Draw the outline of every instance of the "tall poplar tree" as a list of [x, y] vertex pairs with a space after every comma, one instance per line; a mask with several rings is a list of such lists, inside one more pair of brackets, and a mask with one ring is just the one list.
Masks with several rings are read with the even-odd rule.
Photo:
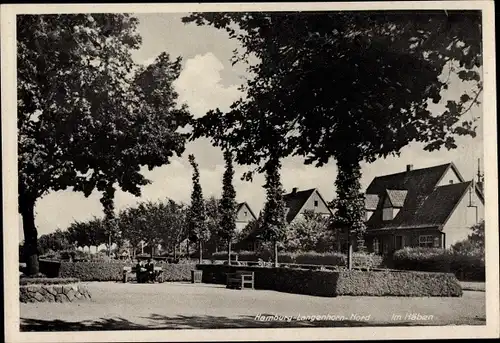
[[225, 169], [223, 176], [223, 186], [221, 204], [221, 218], [219, 235], [227, 241], [228, 260], [228, 264], [231, 265], [231, 245], [236, 229], [236, 200], [235, 202], [236, 193], [232, 183], [234, 174], [234, 170], [232, 162], [232, 153], [228, 150], [224, 150]]
[[206, 242], [210, 237], [210, 232], [207, 226], [206, 219], [205, 203], [203, 197], [200, 181], [200, 177], [198, 165], [193, 154], [188, 157], [193, 170], [193, 177], [192, 175], [193, 187], [191, 197], [191, 202], [188, 221], [189, 231], [189, 239], [198, 243], [199, 263], [201, 264], [203, 260], [202, 254], [203, 252], [203, 242]]
[[265, 185], [266, 193], [266, 203], [265, 203], [262, 215], [262, 227], [261, 231], [264, 239], [273, 243], [273, 248], [274, 266], [278, 267], [278, 243], [282, 241], [286, 238], [285, 231], [286, 224], [285, 211], [285, 204], [283, 200], [283, 195], [284, 191], [281, 182], [279, 173], [281, 165], [278, 159], [272, 159], [266, 164], [265, 171], [266, 181]]

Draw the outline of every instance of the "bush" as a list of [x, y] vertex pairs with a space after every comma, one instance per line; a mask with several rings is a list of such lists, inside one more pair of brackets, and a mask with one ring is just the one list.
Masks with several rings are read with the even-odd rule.
[[453, 274], [443, 273], [405, 272], [342, 271], [339, 275], [337, 286], [337, 295], [364, 296], [411, 296], [415, 297], [424, 296], [443, 296], [452, 297], [462, 296], [462, 289], [457, 279]]
[[453, 274], [409, 272], [343, 271], [309, 270], [294, 268], [274, 268], [239, 266], [217, 265], [197, 265], [197, 269], [203, 270], [202, 282], [224, 284], [228, 273], [242, 270], [254, 272], [256, 289], [263, 289], [302, 294], [321, 296], [355, 295], [376, 296], [462, 296], [462, 290], [458, 281]]
[[294, 260], [294, 263], [299, 264], [324, 265], [345, 265], [347, 261], [346, 256], [340, 253], [326, 253], [308, 252], [296, 253]]
[[485, 281], [485, 269], [484, 256], [481, 254], [464, 254], [456, 251], [433, 248], [407, 248], [396, 251], [393, 256], [393, 265], [395, 269], [408, 270], [454, 273], [460, 280], [475, 281]]
[[60, 270], [59, 277], [71, 277], [78, 278], [83, 281], [118, 281], [122, 279], [123, 275], [123, 267], [128, 265], [123, 262], [118, 263], [100, 262], [62, 262]]
[[20, 279], [20, 285], [42, 284], [44, 285], [55, 284], [63, 284], [76, 283], [80, 281], [79, 279], [75, 278], [34, 278], [26, 277]]
[[[69, 262], [62, 262], [61, 265], [59, 277], [70, 277], [77, 278], [83, 281], [120, 281], [123, 277], [123, 267], [133, 265], [129, 262], [117, 261], [115, 262], [77, 262], [73, 263]], [[191, 263], [192, 264], [161, 264], [162, 268], [164, 272], [163, 276], [165, 281], [188, 281], [191, 277], [190, 271], [195, 268], [195, 264]]]

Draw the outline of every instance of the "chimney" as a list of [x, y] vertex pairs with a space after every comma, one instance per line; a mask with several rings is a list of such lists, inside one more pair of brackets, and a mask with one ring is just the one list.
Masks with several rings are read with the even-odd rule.
[[299, 188], [295, 187], [293, 188], [291, 193], [294, 194], [297, 192], [298, 189]]
[[408, 164], [406, 167], [406, 171], [409, 172], [407, 171], [412, 171], [413, 169], [413, 165], [412, 164]]

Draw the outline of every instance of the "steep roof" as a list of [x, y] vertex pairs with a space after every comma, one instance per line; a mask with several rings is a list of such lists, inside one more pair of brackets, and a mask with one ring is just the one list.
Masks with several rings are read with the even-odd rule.
[[[456, 167], [451, 163], [431, 167], [407, 171], [375, 178], [366, 190], [367, 196], [378, 195], [379, 201], [373, 214], [367, 222], [367, 230], [392, 228], [435, 227], [443, 225], [472, 182], [464, 182]], [[382, 221], [383, 200], [387, 196], [394, 207], [402, 207], [393, 220], [389, 221]], [[461, 182], [442, 186], [436, 187], [444, 175], [452, 167]]]
[[406, 190], [393, 190], [389, 189], [385, 191], [387, 192], [387, 194], [392, 206], [400, 208], [403, 207], [408, 191]]
[[241, 202], [243, 203], [238, 203], [236, 209], [236, 213], [237, 213], [245, 206], [247, 207], [250, 212], [251, 216], [252, 214], [253, 219], [255, 219], [257, 218], [251, 208], [248, 204], [247, 202]]
[[366, 194], [365, 197], [365, 209], [368, 210], [376, 210], [377, 207], [379, 202], [379, 196], [376, 194]]
[[315, 188], [301, 191], [292, 192], [284, 195], [283, 198], [286, 207], [290, 209], [286, 215], [286, 220], [289, 224], [293, 220], [302, 208], [306, 202], [310, 197], [316, 190]]

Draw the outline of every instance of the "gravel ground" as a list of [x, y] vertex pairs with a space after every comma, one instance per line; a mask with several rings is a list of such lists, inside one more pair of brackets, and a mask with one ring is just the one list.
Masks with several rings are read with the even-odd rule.
[[461, 284], [463, 290], [472, 291], [476, 291], [485, 292], [485, 282], [460, 281], [460, 285]]
[[[485, 293], [465, 291], [462, 298], [346, 297], [329, 298], [261, 290], [230, 290], [221, 285], [180, 283], [146, 284], [103, 282], [86, 283], [92, 293], [93, 299], [88, 303], [45, 303], [21, 304], [21, 331], [113, 330], [152, 329], [285, 327], [321, 326], [326, 327], [349, 326], [465, 325], [485, 325]], [[268, 320], [262, 316], [278, 316], [273, 320]]]

